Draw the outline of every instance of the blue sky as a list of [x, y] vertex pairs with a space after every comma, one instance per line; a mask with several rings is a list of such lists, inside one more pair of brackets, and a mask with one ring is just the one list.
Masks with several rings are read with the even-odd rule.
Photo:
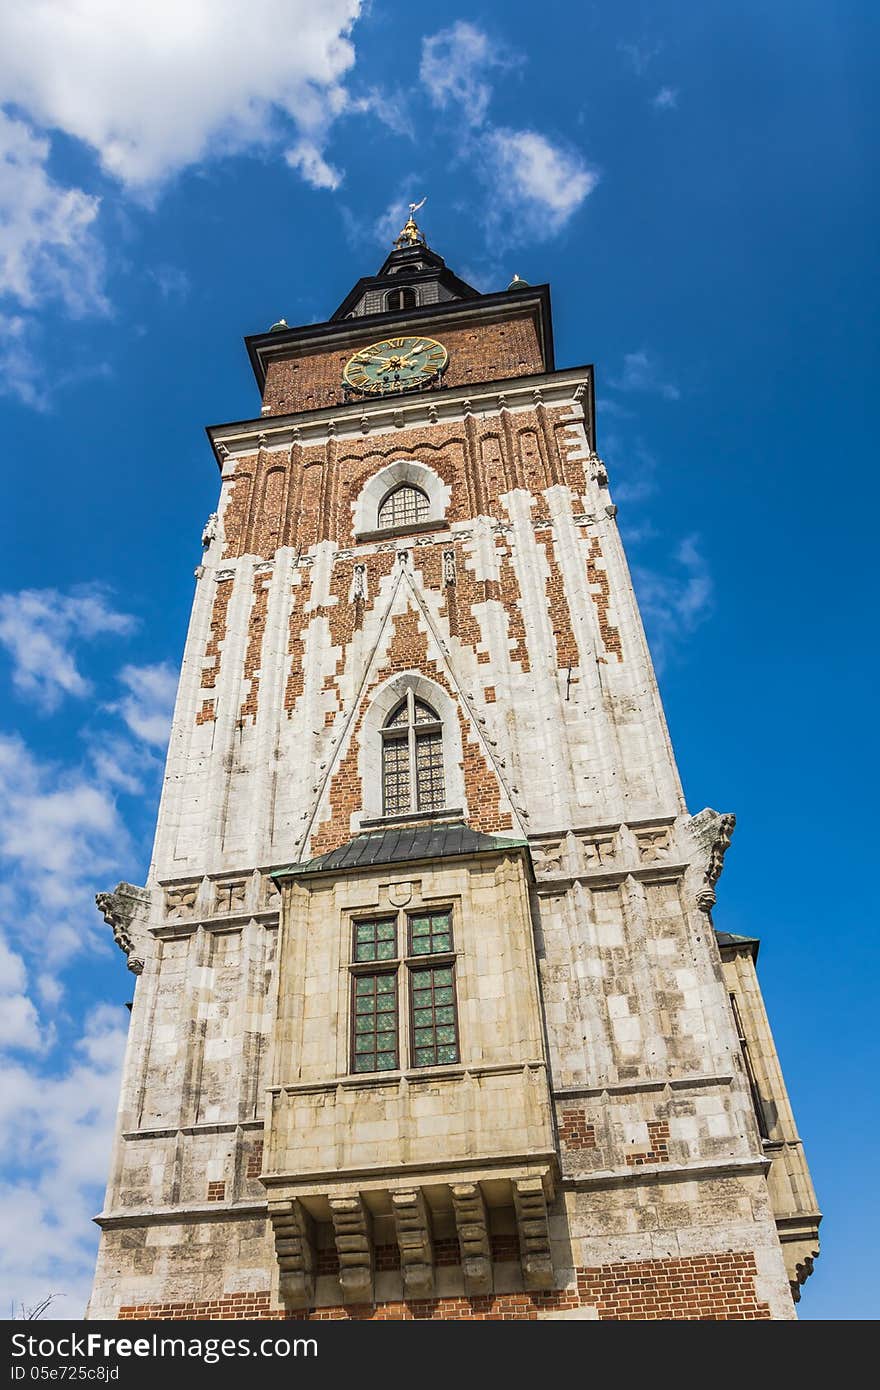
[[429, 240], [455, 271], [482, 289], [504, 288], [513, 273], [552, 284], [558, 365], [596, 363], [600, 451], [607, 460], [690, 806], [736, 811], [739, 823], [718, 892], [717, 927], [760, 936], [763, 987], [825, 1218], [823, 1254], [800, 1306], [804, 1318], [876, 1318], [877, 1188], [867, 1160], [877, 1145], [876, 959], [869, 873], [875, 757], [874, 444], [877, 200], [868, 169], [876, 105], [876, 6], [804, 0], [647, 4], [495, 3], [442, 9], [353, 0], [189, 0], [185, 27], [172, 0], [140, 6], [49, 0], [0, 14], [0, 384], [6, 479], [0, 585], [0, 1017], [2, 1142], [0, 1312], [56, 1292], [59, 1316], [78, 1315], [91, 1277], [94, 1241], [132, 980], [91, 902], [95, 891], [145, 877], [173, 687], [187, 621], [202, 524], [216, 502], [217, 476], [202, 425], [256, 415], [260, 405], [241, 340], [283, 316], [291, 323], [325, 319], [359, 276], [377, 270], [410, 200], [429, 196], [420, 218]]

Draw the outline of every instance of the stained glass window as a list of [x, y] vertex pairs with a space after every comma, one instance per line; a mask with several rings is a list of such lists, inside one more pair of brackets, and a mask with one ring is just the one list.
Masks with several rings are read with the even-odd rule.
[[442, 809], [445, 804], [445, 793], [442, 724], [433, 708], [410, 693], [392, 712], [382, 730], [383, 748], [382, 776], [384, 814], [390, 815]]
[[414, 969], [411, 974], [412, 1032], [412, 1050], [413, 1064], [418, 1067], [456, 1063], [459, 1059], [458, 1035], [456, 1016], [453, 965]]
[[398, 1009], [396, 972], [375, 974], [354, 974], [353, 979], [353, 1011], [352, 1068], [355, 1073], [395, 1070], [398, 1066]]
[[409, 918], [410, 942], [410, 954], [415, 955], [424, 955], [444, 953], [452, 951], [452, 936], [451, 913], [447, 910], [416, 915]]
[[402, 484], [391, 492], [383, 501], [378, 512], [378, 524], [380, 528], [393, 528], [417, 524], [427, 520], [429, 513], [429, 500], [426, 494], [420, 489], [408, 484]]

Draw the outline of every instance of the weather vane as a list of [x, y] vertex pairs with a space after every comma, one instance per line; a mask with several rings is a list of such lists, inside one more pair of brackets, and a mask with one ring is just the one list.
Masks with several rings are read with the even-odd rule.
[[395, 246], [399, 249], [424, 243], [424, 238], [414, 219], [414, 214], [424, 206], [428, 195], [426, 195], [417, 203], [412, 202], [408, 203], [409, 211], [409, 218], [395, 241]]

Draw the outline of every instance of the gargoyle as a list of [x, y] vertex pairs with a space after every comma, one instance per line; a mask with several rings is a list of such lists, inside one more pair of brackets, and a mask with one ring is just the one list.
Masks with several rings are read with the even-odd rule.
[[114, 941], [126, 955], [129, 970], [138, 975], [143, 972], [145, 958], [144, 935], [150, 900], [149, 890], [121, 881], [112, 892], [103, 892], [96, 895], [96, 904], [106, 923], [111, 926]]

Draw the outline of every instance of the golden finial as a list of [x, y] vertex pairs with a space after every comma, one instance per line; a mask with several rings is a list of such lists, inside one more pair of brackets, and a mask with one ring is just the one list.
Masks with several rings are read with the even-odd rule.
[[425, 245], [425, 239], [414, 219], [414, 213], [422, 207], [426, 201], [426, 196], [419, 203], [409, 203], [409, 217], [394, 244], [397, 249], [403, 249], [421, 244]]

